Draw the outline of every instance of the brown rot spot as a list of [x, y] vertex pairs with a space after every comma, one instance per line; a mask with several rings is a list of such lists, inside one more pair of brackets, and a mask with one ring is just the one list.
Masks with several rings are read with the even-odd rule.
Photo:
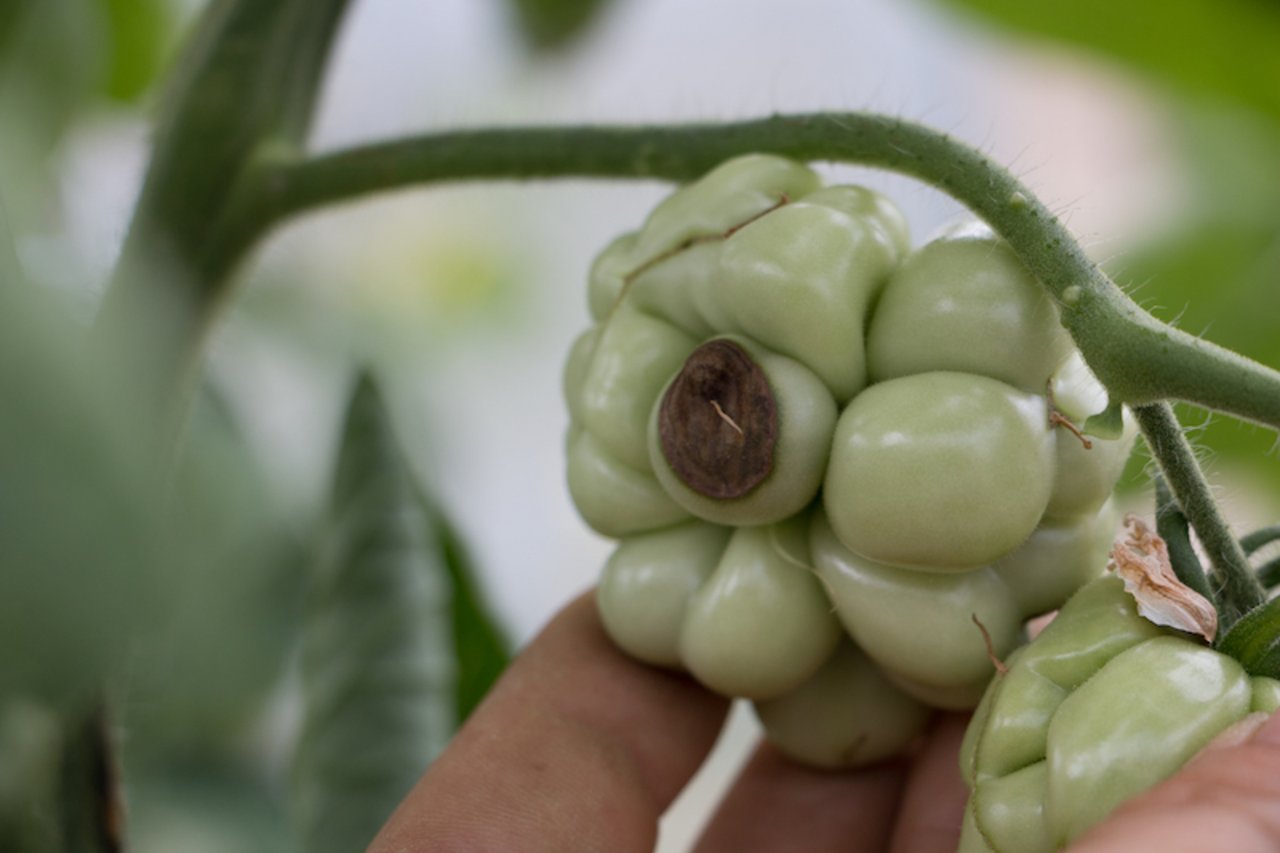
[[745, 496], [771, 473], [777, 436], [777, 406], [765, 373], [740, 344], [721, 339], [705, 343], [692, 353], [662, 399], [658, 422], [661, 450], [673, 470], [686, 485], [703, 496], [725, 500]]

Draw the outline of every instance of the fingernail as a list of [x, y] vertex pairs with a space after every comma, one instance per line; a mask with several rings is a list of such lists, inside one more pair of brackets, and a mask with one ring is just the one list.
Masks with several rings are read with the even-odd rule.
[[1255, 729], [1252, 739], [1261, 742], [1276, 745], [1280, 745], [1280, 713], [1274, 713], [1264, 719], [1261, 725]]
[[[1206, 745], [1205, 751], [1233, 747], [1241, 744], [1251, 739], [1271, 719], [1265, 712], [1252, 712], [1225, 729]], [[1280, 730], [1277, 730], [1277, 737], [1280, 737]]]

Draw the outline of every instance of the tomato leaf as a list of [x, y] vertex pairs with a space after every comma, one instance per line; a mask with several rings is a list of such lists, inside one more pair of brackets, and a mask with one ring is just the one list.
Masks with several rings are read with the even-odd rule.
[[476, 585], [476, 572], [464, 544], [450, 520], [439, 508], [433, 514], [434, 530], [452, 586], [452, 602], [451, 609], [454, 650], [457, 668], [454, 696], [455, 719], [459, 724], [465, 720], [488, 692], [509, 661], [509, 643], [488, 609]]
[[105, 16], [106, 31], [110, 52], [103, 88], [107, 96], [118, 101], [132, 102], [148, 89], [162, 67], [171, 24], [170, 4], [164, 0], [99, 0]]
[[1219, 641], [1218, 650], [1236, 659], [1251, 675], [1280, 678], [1280, 599], [1271, 599], [1241, 617]]
[[978, 13], [1005, 27], [1054, 39], [1120, 60], [1151, 78], [1190, 93], [1222, 97], [1280, 117], [1280, 52], [1274, 48], [1280, 41], [1280, 5], [1256, 0], [1166, 0], [1158, 5], [1147, 3], [1116, 3], [1109, 0], [1077, 0], [1071, 3], [1029, 3], [1022, 0], [945, 0], [950, 5]]
[[[75, 710], [96, 694], [108, 672], [119, 665], [144, 628], [152, 627], [168, 608], [178, 568], [163, 558], [156, 534], [154, 464], [136, 440], [138, 421], [124, 401], [129, 393], [109, 370], [109, 358], [88, 359], [83, 352], [82, 330], [59, 311], [46, 291], [8, 287], [0, 295], [0, 622], [5, 640], [0, 643], [0, 703], [20, 694]], [[197, 538], [185, 546], [196, 550], [203, 543]]]
[[453, 670], [449, 654], [450, 583], [429, 520], [394, 438], [377, 389], [369, 378], [361, 378], [349, 408], [338, 459], [325, 545], [317, 565], [303, 626], [302, 685], [305, 704], [304, 725], [295, 760], [292, 792], [300, 848], [318, 853], [364, 849], [449, 735], [453, 726]]

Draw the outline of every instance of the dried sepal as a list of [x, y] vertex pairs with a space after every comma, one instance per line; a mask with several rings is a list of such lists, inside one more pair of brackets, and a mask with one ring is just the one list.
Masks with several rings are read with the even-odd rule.
[[1218, 618], [1213, 604], [1202, 595], [1180, 581], [1174, 572], [1165, 541], [1139, 518], [1130, 514], [1126, 518], [1127, 538], [1114, 544], [1108, 568], [1120, 577], [1126, 590], [1136, 601], [1139, 614], [1153, 623], [1198, 635], [1211, 643], [1216, 634]]

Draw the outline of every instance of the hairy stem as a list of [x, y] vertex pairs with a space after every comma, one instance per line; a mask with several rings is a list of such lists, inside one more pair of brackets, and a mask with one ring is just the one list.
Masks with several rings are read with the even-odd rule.
[[1255, 531], [1241, 538], [1240, 543], [1245, 554], [1250, 555], [1271, 543], [1280, 540], [1280, 525], [1272, 525]]
[[1165, 541], [1174, 571], [1180, 581], [1216, 605], [1216, 597], [1212, 590], [1190, 540], [1188, 522], [1180, 507], [1170, 491], [1167, 483], [1162, 475], [1156, 474], [1155, 481], [1157, 534]]
[[1208, 485], [1197, 464], [1192, 450], [1170, 406], [1166, 402], [1135, 407], [1134, 414], [1153, 454], [1157, 458], [1169, 488], [1204, 548], [1214, 571], [1219, 593], [1220, 634], [1224, 632], [1242, 615], [1263, 602], [1266, 596], [1247, 560], [1241, 547], [1219, 512]]
[[1008, 172], [976, 150], [936, 130], [887, 116], [857, 112], [772, 117], [737, 123], [642, 127], [510, 128], [441, 133], [377, 144], [303, 160], [285, 159], [264, 166], [260, 181], [244, 194], [233, 215], [223, 218], [215, 256], [237, 256], [278, 221], [308, 210], [382, 191], [440, 182], [577, 177], [689, 180], [731, 156], [753, 151], [770, 152], [801, 159], [855, 163], [899, 172], [933, 185], [967, 205], [1002, 235], [1060, 304], [1064, 324], [1114, 400], [1135, 405], [1176, 398], [1280, 429], [1280, 372], [1161, 323], [1142, 310], [1090, 260], [1058, 219]]

